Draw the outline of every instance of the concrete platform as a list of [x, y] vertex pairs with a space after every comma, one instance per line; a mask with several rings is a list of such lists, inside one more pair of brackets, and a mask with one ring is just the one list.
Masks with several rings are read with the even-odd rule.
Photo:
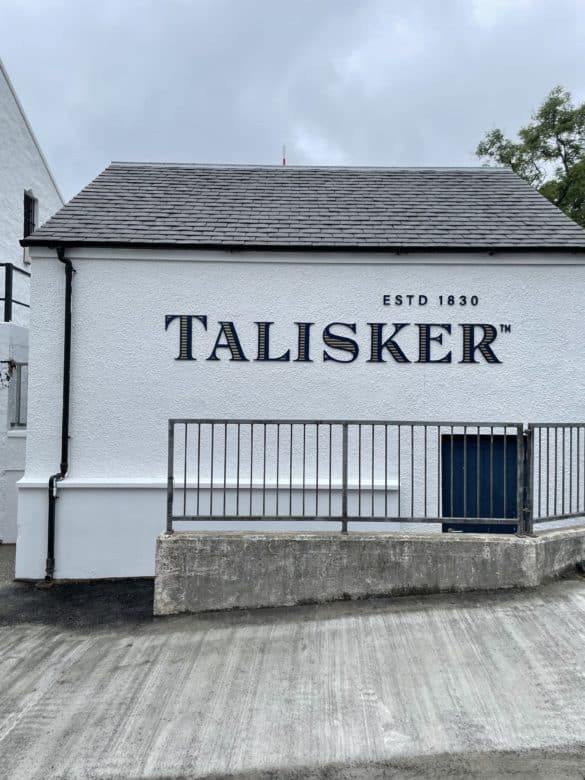
[[420, 593], [478, 591], [534, 587], [555, 578], [585, 560], [585, 526], [543, 532], [533, 537], [519, 537], [514, 535], [379, 533], [178, 532], [160, 535], [157, 544], [154, 611], [157, 615], [227, 609], [293, 605]]
[[26, 584], [0, 586], [0, 777], [12, 780], [172, 780], [380, 780], [384, 778], [546, 778], [582, 780], [585, 763], [585, 580], [575, 577], [531, 590], [439, 595], [236, 612], [152, 618], [152, 581], [67, 584], [40, 591]]

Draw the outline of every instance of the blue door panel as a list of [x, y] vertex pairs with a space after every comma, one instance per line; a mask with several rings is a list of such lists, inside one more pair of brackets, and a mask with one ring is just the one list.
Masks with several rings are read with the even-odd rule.
[[[504, 518], [517, 519], [517, 439], [515, 435], [453, 435], [447, 434], [442, 436], [441, 447], [442, 469], [442, 516], [446, 518]], [[465, 524], [445, 522], [442, 530], [458, 530], [505, 533], [514, 533], [517, 529], [515, 522], [509, 525]]]

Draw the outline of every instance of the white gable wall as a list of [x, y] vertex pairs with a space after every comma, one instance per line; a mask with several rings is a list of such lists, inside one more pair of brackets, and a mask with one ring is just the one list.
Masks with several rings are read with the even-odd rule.
[[63, 202], [13, 90], [7, 75], [0, 62], [0, 170], [2, 174], [0, 178], [0, 262], [10, 262], [23, 268], [23, 248], [18, 244], [23, 235], [23, 198], [25, 190], [30, 190], [38, 202], [38, 225], [43, 223], [62, 206]]
[[[62, 200], [3, 66], [0, 61], [0, 263], [11, 263], [30, 272], [32, 266], [24, 264], [24, 251], [19, 242], [23, 235], [23, 201], [25, 189], [38, 200], [37, 224], [44, 222], [62, 205]], [[14, 483], [22, 474], [24, 467], [25, 445], [25, 431], [8, 431], [8, 387], [0, 387], [0, 540], [13, 543], [16, 538], [16, 490]], [[27, 328], [29, 321], [29, 309], [13, 303], [11, 323], [0, 322], [0, 360], [27, 361]], [[29, 302], [30, 286], [29, 278], [15, 271], [13, 277], [13, 298], [24, 303]], [[0, 296], [4, 296], [4, 269], [0, 267]], [[2, 319], [4, 303], [0, 300], [0, 319]]]

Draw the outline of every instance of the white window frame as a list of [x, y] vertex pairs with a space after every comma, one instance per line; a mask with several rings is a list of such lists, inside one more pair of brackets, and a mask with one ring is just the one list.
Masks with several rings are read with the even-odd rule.
[[[21, 430], [26, 430], [27, 426], [28, 406], [28, 363], [14, 363], [13, 366], [9, 383], [8, 425], [10, 431]], [[24, 382], [24, 393], [23, 390], [23, 372], [25, 377]], [[23, 368], [27, 370], [24, 373]]]

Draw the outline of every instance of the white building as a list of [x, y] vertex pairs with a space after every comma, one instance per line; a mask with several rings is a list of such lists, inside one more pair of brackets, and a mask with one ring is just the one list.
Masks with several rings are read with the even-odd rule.
[[17, 480], [23, 475], [25, 454], [27, 410], [28, 335], [30, 282], [30, 266], [28, 251], [20, 247], [20, 240], [33, 231], [63, 205], [63, 200], [3, 65], [0, 60], [0, 315], [0, 446], [0, 542], [16, 542]]
[[[583, 339], [582, 302], [585, 294], [585, 232], [511, 172], [499, 169], [268, 168], [114, 163], [26, 241], [36, 266], [32, 286], [31, 377], [26, 471], [20, 489], [16, 573], [19, 578], [130, 577], [154, 574], [155, 537], [166, 526], [168, 418], [239, 420], [475, 421], [476, 422], [585, 421], [585, 340]], [[247, 493], [238, 482], [242, 469], [222, 461], [217, 452], [229, 443], [218, 433], [216, 451], [218, 471], [197, 484], [231, 489], [224, 515], [234, 514], [234, 496], [240, 486], [253, 518], [265, 496], [266, 471], [251, 466]], [[373, 495], [391, 494], [392, 504], [407, 490], [400, 462], [371, 477]], [[297, 504], [306, 475], [291, 466], [283, 488]], [[585, 504], [585, 474], [575, 472], [577, 505]], [[221, 527], [221, 509], [198, 528]], [[229, 528], [265, 527], [254, 519], [231, 524]], [[270, 490], [279, 494], [282, 476], [268, 479]], [[48, 556], [48, 527], [54, 524], [54, 550]], [[192, 472], [187, 476], [188, 500], [194, 501]], [[227, 426], [230, 448], [239, 428]], [[575, 446], [585, 452], [582, 430]], [[270, 429], [268, 451], [274, 444], [275, 428]], [[192, 467], [196, 453], [190, 448], [187, 459]], [[66, 334], [71, 334], [70, 364]]]

